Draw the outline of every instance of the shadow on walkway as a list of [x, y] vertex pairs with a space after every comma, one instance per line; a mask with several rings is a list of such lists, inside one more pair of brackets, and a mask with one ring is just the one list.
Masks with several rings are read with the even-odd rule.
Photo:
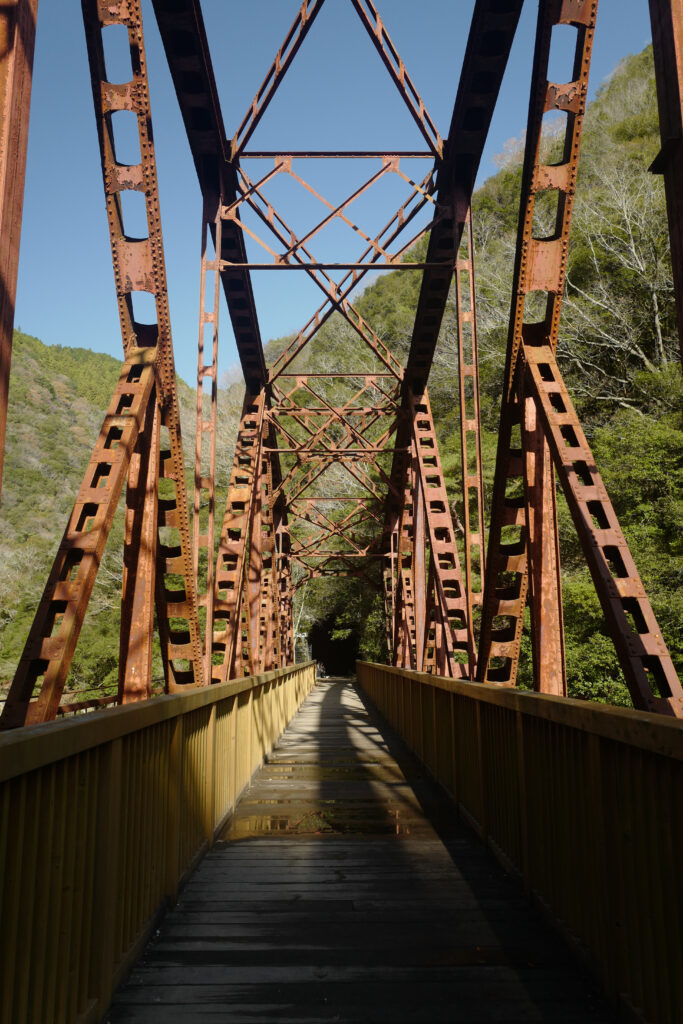
[[115, 1000], [107, 1019], [113, 1022], [293, 1021], [504, 1023], [552, 1020], [556, 1024], [595, 1024], [610, 1018], [559, 938], [551, 932], [494, 859], [439, 795], [414, 758], [348, 680], [320, 680], [257, 776], [218, 843], [186, 886], [180, 900]]

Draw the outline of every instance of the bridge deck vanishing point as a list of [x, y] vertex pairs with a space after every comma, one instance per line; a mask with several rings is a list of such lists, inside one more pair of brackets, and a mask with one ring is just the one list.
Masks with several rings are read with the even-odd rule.
[[612, 1019], [561, 941], [547, 926], [481, 843], [447, 808], [416, 762], [348, 680], [319, 681], [255, 779], [225, 831], [182, 892], [179, 901], [115, 998], [106, 1019], [111, 1024], [123, 1022], [283, 1021], [460, 1022], [596, 1022]]

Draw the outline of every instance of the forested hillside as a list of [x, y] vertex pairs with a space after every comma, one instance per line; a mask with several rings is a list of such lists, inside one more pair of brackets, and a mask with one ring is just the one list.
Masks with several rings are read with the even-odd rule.
[[[586, 118], [559, 350], [560, 362], [679, 672], [683, 667], [683, 384], [678, 354], [662, 179], [647, 172], [660, 146], [650, 48], [622, 63], [589, 108]], [[15, 342], [0, 540], [0, 682], [6, 684], [11, 676], [118, 373], [117, 361], [82, 349], [52, 348], [18, 332]], [[522, 143], [509, 145], [499, 172], [476, 193], [473, 208], [476, 252], [484, 465], [488, 498], [491, 493], [518, 213]], [[566, 506], [559, 498], [568, 672], [571, 694], [620, 703], [630, 703]], [[376, 661], [386, 657], [380, 594], [352, 580], [316, 580], [301, 588], [294, 610], [300, 636], [331, 635], [333, 641]], [[72, 670], [70, 689], [116, 683], [121, 566], [122, 516], [118, 515]], [[460, 516], [458, 410], [455, 397], [456, 323], [453, 296], [445, 317], [429, 388], [453, 510]], [[383, 275], [353, 301], [383, 341], [401, 358], [409, 349], [420, 275], [409, 272]], [[290, 369], [303, 371], [344, 366], [355, 335], [341, 318], [333, 317]], [[239, 388], [221, 391], [218, 510], [222, 511], [240, 405]], [[189, 486], [194, 448], [194, 392], [181, 382], [179, 389]], [[529, 656], [525, 649], [521, 672], [522, 684], [530, 680]], [[268, 345], [269, 360], [282, 350], [287, 338]], [[546, 141], [550, 157], [557, 143], [551, 132]]]

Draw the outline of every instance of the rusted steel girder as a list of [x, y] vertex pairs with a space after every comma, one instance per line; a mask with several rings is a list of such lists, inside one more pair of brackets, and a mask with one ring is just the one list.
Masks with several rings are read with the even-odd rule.
[[683, 718], [683, 690], [655, 617], [563, 380], [551, 346], [524, 343], [521, 354], [528, 395], [534, 404], [556, 467], [634, 704], [638, 708]]
[[212, 682], [219, 682], [246, 673], [260, 673], [285, 664], [285, 657], [293, 653], [291, 622], [290, 544], [286, 515], [275, 493], [274, 456], [265, 450], [273, 424], [265, 417], [266, 394], [262, 390], [257, 396], [245, 395], [216, 566], [214, 605], [214, 628], [212, 634]]
[[[535, 687], [543, 692], [566, 694], [566, 685], [554, 475], [546, 441], [538, 427], [536, 413], [517, 385], [518, 357], [522, 344], [544, 344], [556, 351], [565, 278], [570, 228], [598, 0], [546, 0], [539, 9], [524, 163], [515, 270], [490, 527], [478, 674], [479, 679], [513, 687], [516, 683], [525, 608], [530, 589]], [[573, 25], [577, 31], [572, 81], [566, 84], [547, 81], [553, 27], [563, 24]], [[566, 116], [560, 163], [550, 164], [541, 153], [544, 114], [555, 111]], [[549, 238], [539, 236], [534, 219], [535, 207], [543, 195], [557, 199], [554, 232]], [[533, 321], [533, 294], [544, 306], [543, 319]]]
[[34, 48], [38, 0], [16, 0], [0, 6], [0, 497], [2, 483], [17, 277], [24, 191]]
[[[217, 250], [221, 251], [222, 221], [219, 215], [212, 218], [212, 210], [205, 208], [202, 227], [197, 384], [193, 527], [193, 568], [197, 583], [199, 604], [205, 606], [206, 612], [203, 641], [204, 665], [204, 679], [211, 680], [214, 594], [215, 550], [215, 484], [219, 325], [219, 297], [220, 281], [216, 259], [211, 259], [208, 252], [212, 227]], [[206, 565], [200, 576], [200, 550], [206, 553]], [[207, 352], [207, 328], [210, 328], [210, 352]], [[208, 419], [205, 412], [205, 401], [209, 401]], [[205, 392], [205, 382], [210, 386], [209, 396]]]
[[[313, 272], [343, 269], [354, 271], [343, 283], [350, 279], [355, 287], [359, 273], [375, 267], [408, 270], [432, 265], [421, 261], [406, 260], [406, 254], [445, 214], [438, 213], [407, 240], [401, 240], [401, 247], [391, 252], [390, 247], [406, 226], [402, 211], [410, 209], [411, 220], [428, 202], [432, 202], [432, 171], [420, 182], [414, 182], [400, 168], [401, 158], [393, 154], [381, 154], [381, 167], [341, 202], [334, 205], [292, 169], [293, 156], [283, 153], [275, 158], [274, 167], [257, 182], [253, 182], [243, 168], [239, 170], [239, 197], [223, 208], [223, 216], [256, 242], [272, 258], [271, 262], [237, 264], [226, 261], [221, 262], [222, 269], [243, 266], [259, 270], [307, 270], [320, 285], [320, 278]], [[394, 216], [374, 239], [345, 213], [351, 205], [390, 172], [395, 174], [409, 184], [412, 191]], [[330, 211], [302, 237], [298, 238], [264, 194], [263, 188], [282, 173], [289, 174], [300, 186]], [[337, 219], [351, 229], [367, 245], [358, 260], [347, 262], [328, 262], [315, 260], [307, 247], [308, 241]], [[240, 218], [240, 208], [243, 204], [254, 211], [282, 245], [282, 252], [276, 252]], [[336, 292], [342, 285], [332, 281], [328, 274], [322, 274], [324, 292], [329, 293], [331, 285]], [[391, 230], [397, 220], [401, 231]]]
[[[157, 580], [157, 609], [167, 689], [204, 685], [201, 640], [191, 542], [167, 287], [141, 9], [139, 0], [82, 0], [83, 13], [99, 141], [113, 264], [124, 354], [143, 348], [150, 351], [157, 376], [156, 398], [160, 405], [161, 426], [167, 430], [169, 447], [161, 451], [158, 479], [169, 481], [169, 494], [157, 486], [158, 526], [177, 530], [177, 543], [169, 547], [158, 543]], [[109, 82], [104, 55], [102, 32], [113, 26], [126, 28], [131, 71], [131, 79], [119, 85]], [[116, 115], [131, 111], [136, 118], [140, 151], [140, 162], [129, 166], [120, 162], [117, 153]], [[124, 220], [122, 196], [129, 191], [143, 194], [149, 235], [139, 240], [129, 237]], [[152, 295], [155, 303], [156, 323], [147, 325], [136, 320], [134, 295], [144, 292]], [[151, 609], [144, 608], [140, 628], [145, 630], [151, 620]], [[171, 587], [178, 576], [182, 584]]]
[[[246, 257], [244, 234], [235, 224], [224, 220], [220, 215], [224, 201], [238, 196], [239, 155], [227, 143], [199, 0], [154, 0], [155, 12], [204, 200], [205, 214], [213, 238], [217, 278], [221, 281], [248, 393], [257, 396], [266, 382], [267, 376], [258, 320]], [[242, 630], [242, 591], [237, 599], [239, 626], [229, 613], [227, 623], [228, 643], [224, 650], [214, 637], [214, 600], [225, 589], [218, 586], [218, 572], [227, 573], [221, 564], [220, 548], [216, 570], [212, 559], [215, 510], [212, 504], [215, 439], [215, 391], [218, 303], [214, 299], [214, 357], [211, 364], [212, 386], [212, 407], [207, 437], [202, 429], [202, 441], [209, 446], [209, 472], [207, 477], [200, 472], [196, 485], [195, 505], [203, 490], [209, 493], [207, 533], [199, 532], [199, 511], [195, 518], [196, 565], [201, 538], [205, 538], [208, 555], [204, 664], [206, 680], [229, 678], [234, 672], [241, 674], [244, 655], [250, 658], [253, 651], [247, 631]], [[281, 482], [281, 472], [276, 452], [270, 458], [270, 470], [275, 488]], [[267, 105], [267, 98], [248, 125], [242, 124], [250, 134]], [[199, 376], [205, 376], [201, 352]], [[280, 63], [276, 69], [276, 86], [282, 70]], [[281, 521], [281, 529], [286, 534], [285, 514]], [[246, 648], [240, 643], [243, 632], [246, 638]], [[216, 577], [216, 586], [212, 586], [212, 575]], [[291, 610], [289, 634], [291, 642]], [[221, 665], [220, 653], [225, 656]]]
[[[248, 666], [251, 647], [249, 634], [248, 599], [245, 595], [248, 580], [251, 540], [257, 508], [257, 483], [260, 473], [262, 429], [266, 395], [262, 392], [255, 396], [247, 392], [245, 396], [236, 446], [216, 564], [214, 610], [213, 657], [212, 682], [222, 682], [242, 674]], [[224, 629], [219, 628], [219, 622], [224, 622]]]
[[[436, 191], [437, 212], [430, 236], [421, 287], [412, 339], [403, 381], [403, 406], [409, 422], [411, 405], [425, 390], [453, 276], [458, 250], [470, 208], [471, 196], [483, 148], [522, 7], [522, 0], [477, 0], [473, 16], [448, 138], [445, 143], [443, 160], [437, 163]], [[447, 614], [443, 608], [433, 614], [435, 636], [445, 648], [439, 654], [442, 665], [454, 664], [447, 654], [451, 631]], [[469, 660], [473, 665], [475, 656], [471, 614], [459, 625], [469, 631]], [[395, 486], [401, 487], [400, 476], [403, 466], [397, 456], [392, 474]], [[408, 444], [407, 426], [398, 430], [397, 445]], [[386, 520], [389, 524], [394, 518], [388, 497]], [[438, 580], [430, 580], [430, 593], [438, 591]], [[465, 589], [461, 581], [459, 598], [464, 599]], [[385, 543], [390, 538], [390, 531], [385, 530]]]
[[271, 457], [267, 456], [261, 460], [261, 571], [259, 583], [258, 634], [258, 641], [256, 665], [251, 668], [254, 673], [268, 671], [279, 664], [279, 638], [276, 619], [277, 615], [277, 598], [275, 584], [276, 540], [274, 529], [273, 500], [273, 478]]
[[[426, 522], [426, 533], [430, 549], [430, 570], [439, 620], [445, 625], [443, 639], [447, 674], [452, 677], [467, 678], [475, 656], [472, 623], [468, 613], [465, 583], [461, 569], [452, 518], [429, 399], [426, 391], [417, 399], [412, 395], [410, 409], [412, 424], [412, 449], [418, 476], [422, 516]], [[423, 600], [425, 580], [420, 578]], [[420, 627], [424, 630], [424, 619], [420, 619]]]
[[[385, 608], [393, 619], [387, 627], [387, 638], [392, 664], [432, 671], [436, 665], [445, 675], [467, 678], [474, 655], [474, 641], [452, 518], [427, 391], [418, 398], [412, 395], [408, 412], [399, 419], [389, 489], [385, 503], [382, 549], [384, 553], [383, 583]], [[407, 432], [408, 444], [401, 441]]]
[[[177, 96], [204, 202], [217, 204], [221, 195], [226, 200], [237, 195], [237, 161], [230, 161], [230, 153], [220, 109], [205, 28], [199, 0], [152, 0], [161, 37]], [[248, 390], [255, 394], [264, 385], [266, 378], [265, 360], [249, 271], [243, 267], [221, 270], [221, 279], [241, 364]], [[225, 265], [247, 263], [243, 234], [236, 227], [225, 224], [218, 257], [225, 261]]]
[[140, 352], [135, 361], [130, 359], [124, 363], [121, 374], [50, 573], [0, 719], [0, 728], [7, 729], [55, 718], [88, 603], [132, 457], [149, 408], [155, 385], [155, 371], [151, 361], [144, 361], [150, 353]]
[[426, 263], [443, 265], [443, 269], [436, 266], [426, 270], [423, 276], [405, 378], [407, 387], [418, 396], [426, 386], [452, 279], [453, 269], [465, 222], [483, 149], [524, 0], [477, 0], [473, 15], [449, 132], [444, 148], [444, 157], [438, 166], [436, 188], [438, 208], [447, 213], [434, 227], [430, 235]]
[[[96, 0], [82, 0], [92, 81], [125, 362], [121, 377], [41, 601], [2, 716], [3, 728], [55, 717], [121, 491], [125, 472], [129, 472], [125, 541], [121, 652], [131, 660], [120, 669], [119, 698], [124, 701], [148, 696], [154, 589], [167, 688], [202, 684], [201, 643], [190, 548], [189, 525], [167, 294], [141, 12], [137, 0], [112, 0], [103, 5]], [[115, 24], [127, 29], [132, 79], [116, 86], [107, 80], [101, 32]], [[126, 166], [117, 159], [114, 120], [122, 110], [136, 115], [141, 162]], [[144, 195], [149, 237], [133, 241], [126, 233], [120, 195], [130, 189]], [[157, 324], [141, 324], [135, 318], [132, 294], [145, 291], [155, 297]], [[170, 527], [178, 534], [179, 544], [167, 548], [149, 534], [156, 519], [156, 527]], [[161, 424], [167, 431], [170, 447], [156, 455], [157, 402]], [[149, 441], [135, 454], [138, 437], [148, 423]], [[160, 494], [160, 479], [170, 482], [172, 497]], [[170, 589], [170, 580], [180, 575], [182, 589]]]
[[664, 175], [674, 284], [678, 323], [679, 343], [683, 357], [683, 0], [649, 0], [662, 149], [649, 170]]
[[280, 634], [280, 665], [285, 666], [294, 663], [294, 636], [293, 603], [294, 586], [292, 579], [290, 551], [291, 541], [284, 502], [274, 500], [274, 527], [276, 547], [275, 552], [275, 573], [276, 611]]
[[482, 604], [485, 569], [484, 495], [481, 444], [477, 323], [476, 310], [474, 249], [471, 210], [468, 214], [456, 264], [455, 281], [457, 311], [458, 363], [462, 481], [463, 495], [463, 537], [465, 573], [466, 618], [469, 625], [469, 678], [475, 678], [477, 657], [475, 638], [474, 608]]
[[230, 159], [234, 160], [240, 156], [279, 86], [322, 6], [325, 0], [304, 0], [287, 35], [252, 102], [248, 111], [232, 139], [230, 150]]
[[390, 37], [378, 11], [372, 0], [351, 0], [353, 6], [367, 31], [389, 74], [397, 88], [417, 126], [435, 157], [440, 158], [443, 154], [443, 141], [434, 123], [429, 115], [403, 62]]
[[399, 667], [417, 669], [417, 629], [415, 599], [414, 546], [414, 522], [418, 483], [416, 461], [411, 452], [406, 452], [404, 458], [406, 468], [404, 476], [404, 487], [400, 502], [397, 529], [396, 567], [397, 577], [395, 589], [394, 626], [393, 630], [395, 645], [392, 655], [392, 663]]
[[145, 700], [151, 696], [152, 653], [154, 628], [154, 603], [157, 584], [158, 532], [158, 506], [157, 497], [160, 457], [160, 408], [153, 391], [146, 411], [144, 429], [140, 431], [129, 469], [126, 496], [126, 512], [124, 541], [118, 702], [122, 704]]

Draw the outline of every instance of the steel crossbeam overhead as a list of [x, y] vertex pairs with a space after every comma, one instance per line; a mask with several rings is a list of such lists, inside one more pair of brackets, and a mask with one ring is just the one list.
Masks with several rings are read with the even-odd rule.
[[[395, 667], [514, 687], [528, 604], [535, 688], [560, 697], [567, 694], [555, 477], [568, 505], [635, 707], [683, 718], [683, 691], [558, 365], [557, 344], [597, 0], [540, 0], [522, 181], [519, 224], [493, 494], [487, 522], [482, 456], [472, 192], [521, 11], [523, 0], [476, 0], [448, 134], [432, 118], [374, 0], [344, 0], [362, 27], [420, 136], [393, 151], [307, 148], [282, 152], [260, 146], [265, 111], [282, 100], [281, 83], [326, 17], [326, 0], [303, 0], [245, 115], [226, 135], [200, 0], [152, 0], [202, 198], [199, 329], [193, 519], [189, 515], [164, 258], [141, 0], [82, 0], [124, 359], [123, 368], [57, 553], [0, 720], [2, 729], [47, 720], [59, 714], [150, 698], [155, 627], [158, 631], [167, 693], [282, 668], [294, 661], [294, 598], [309, 582], [344, 578], [375, 592], [384, 610], [387, 658]], [[19, 0], [0, 9], [0, 446], [4, 429], [37, 0]], [[125, 504], [118, 692], [74, 701], [64, 687], [118, 504]], [[683, 13], [679, 0], [650, 0], [663, 147], [652, 169], [665, 177], [679, 320], [683, 307], [680, 203]], [[302, 270], [323, 296], [305, 323], [270, 359], [262, 343], [250, 274]], [[449, 296], [455, 299], [458, 361], [452, 372], [459, 422], [462, 492], [457, 498], [440, 454], [428, 380]], [[216, 472], [220, 289], [224, 295], [246, 385], [229, 481]], [[422, 272], [414, 325], [406, 344], [373, 327], [359, 289], [371, 272]], [[548, 82], [551, 38], [559, 24], [577, 29], [572, 81]], [[102, 33], [123, 26], [128, 42], [131, 80], [117, 85], [108, 80]], [[357, 182], [339, 200], [311, 172], [311, 161], [352, 161]], [[124, 111], [136, 115], [141, 160], [131, 167], [117, 158], [117, 122]], [[301, 230], [274, 198], [285, 183], [320, 209]], [[547, 163], [540, 149], [547, 114], [565, 117], [562, 157]], [[124, 197], [130, 191], [143, 195], [149, 234], [140, 240], [127, 232]], [[390, 183], [406, 190], [371, 228], [363, 221], [363, 202], [381, 198]], [[358, 248], [330, 255], [321, 248], [328, 228], [344, 228]], [[555, 231], [541, 238], [535, 227], [535, 205], [556, 201]], [[135, 313], [139, 294], [153, 296], [157, 320], [145, 325]], [[216, 524], [217, 494], [228, 491], [222, 524]]]

